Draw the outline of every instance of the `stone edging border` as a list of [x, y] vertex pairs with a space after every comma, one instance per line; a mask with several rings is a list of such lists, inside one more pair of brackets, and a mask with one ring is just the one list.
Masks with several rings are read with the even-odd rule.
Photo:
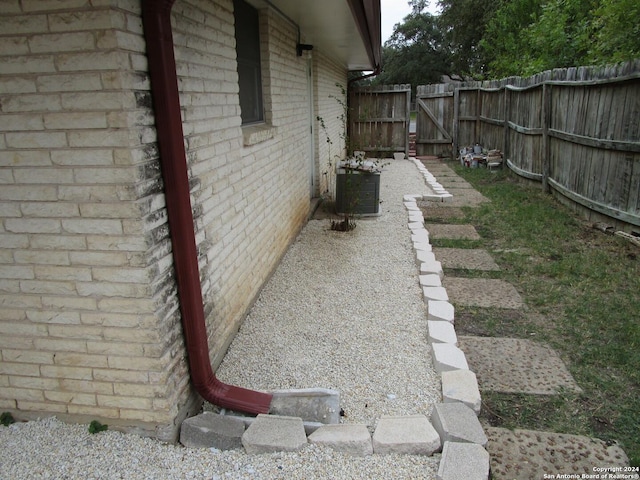
[[[429, 241], [429, 233], [425, 227], [423, 213], [417, 205], [418, 199], [433, 202], [450, 202], [453, 197], [437, 180], [435, 176], [415, 157], [408, 158], [422, 175], [432, 194], [408, 194], [403, 196], [403, 202], [408, 214], [408, 223], [419, 273], [419, 280], [427, 310], [427, 320], [428, 338], [431, 345], [434, 369], [441, 375], [441, 381], [443, 404], [435, 404], [432, 420], [440, 405], [465, 405], [478, 416], [481, 408], [481, 397], [475, 373], [469, 369], [464, 352], [459, 348], [454, 326], [455, 310], [442, 283], [444, 275], [441, 263], [436, 259]], [[447, 448], [447, 439], [443, 438], [443, 452], [437, 479], [454, 478], [461, 473], [459, 463], [448, 456], [457, 457], [462, 454]], [[485, 441], [481, 446], [483, 452], [476, 452], [477, 461], [487, 467], [474, 472], [480, 478], [488, 478], [489, 472], [488, 454], [484, 448], [486, 444], [486, 437], [482, 431]], [[469, 439], [451, 439], [455, 441], [469, 442]]]

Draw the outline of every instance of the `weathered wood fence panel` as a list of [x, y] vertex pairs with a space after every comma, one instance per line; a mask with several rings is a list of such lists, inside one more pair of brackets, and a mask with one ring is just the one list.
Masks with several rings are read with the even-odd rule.
[[[519, 175], [542, 182], [543, 186], [564, 201], [628, 224], [640, 226], [640, 60], [606, 68], [588, 67], [552, 70], [527, 78], [514, 77], [497, 81], [434, 85], [418, 87], [418, 91], [446, 91], [452, 100], [443, 113], [431, 112], [433, 117], [445, 118], [451, 109], [456, 112], [450, 123], [442, 126], [450, 135], [453, 152], [458, 152], [461, 147], [479, 143], [487, 149], [501, 149], [509, 167]], [[442, 154], [443, 150], [426, 146], [417, 155]], [[418, 117], [417, 130], [422, 128]]]
[[454, 104], [454, 85], [441, 84], [437, 85], [418, 86], [416, 97], [417, 116], [416, 123], [416, 155], [439, 155], [446, 151], [448, 155], [451, 153], [453, 121], [455, 117]]
[[[458, 93], [457, 97], [459, 102], [458, 111], [457, 122], [453, 119], [454, 140], [456, 138], [459, 145], [473, 145], [478, 137], [477, 130], [479, 124], [478, 119], [479, 97], [477, 89], [457, 89]], [[454, 152], [459, 151], [455, 147]]]
[[359, 150], [382, 156], [390, 156], [395, 152], [404, 152], [408, 155], [411, 90], [411, 85], [392, 85], [388, 86], [362, 87], [349, 90], [349, 128], [348, 132], [350, 152]]

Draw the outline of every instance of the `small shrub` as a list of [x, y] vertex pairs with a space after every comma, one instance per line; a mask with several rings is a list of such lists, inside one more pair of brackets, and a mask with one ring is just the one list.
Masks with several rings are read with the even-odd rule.
[[3, 412], [0, 416], [0, 423], [4, 426], [8, 426], [16, 422], [14, 418], [10, 412]]
[[104, 424], [102, 424], [96, 420], [93, 420], [90, 424], [88, 429], [90, 434], [94, 434], [98, 433], [102, 431], [106, 431], [108, 429], [108, 425]]

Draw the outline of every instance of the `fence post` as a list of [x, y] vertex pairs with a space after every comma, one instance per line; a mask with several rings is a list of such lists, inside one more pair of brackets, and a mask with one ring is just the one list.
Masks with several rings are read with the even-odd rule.
[[459, 87], [456, 85], [454, 85], [453, 99], [454, 105], [453, 104], [454, 109], [453, 128], [452, 136], [453, 144], [452, 160], [456, 160], [459, 149], [459, 98], [460, 100], [459, 91]]
[[545, 81], [542, 86], [543, 87], [542, 100], [542, 123], [543, 121], [542, 152], [543, 157], [542, 161], [543, 165], [542, 172], [542, 187], [544, 192], [550, 193], [548, 178], [549, 178], [551, 164], [550, 157], [549, 136], [551, 101], [551, 85]]
[[506, 164], [508, 153], [510, 146], [510, 128], [509, 124], [510, 118], [511, 95], [508, 83], [504, 85], [505, 90], [504, 109], [503, 151], [503, 160], [504, 164]]
[[402, 86], [405, 88], [409, 88], [406, 99], [406, 113], [405, 136], [405, 155], [407, 159], [409, 156], [409, 136], [411, 117], [411, 94], [412, 92], [410, 84], [406, 84]]
[[482, 98], [482, 90], [481, 85], [477, 87], [476, 104], [475, 120], [474, 143], [483, 143], [479, 137], [481, 129], [481, 121], [480, 119], [482, 111], [482, 104], [481, 106]]

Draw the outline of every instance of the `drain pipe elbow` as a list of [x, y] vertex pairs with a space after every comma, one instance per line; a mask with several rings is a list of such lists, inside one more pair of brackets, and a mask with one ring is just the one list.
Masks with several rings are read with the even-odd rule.
[[221, 407], [253, 414], [268, 413], [273, 395], [226, 384], [217, 379], [211, 367], [198, 263], [185, 148], [180, 108], [178, 85], [170, 16], [174, 0], [142, 0], [142, 15], [161, 165], [166, 197], [166, 204], [178, 289], [184, 336], [188, 357], [192, 384], [198, 393], [206, 400]]

